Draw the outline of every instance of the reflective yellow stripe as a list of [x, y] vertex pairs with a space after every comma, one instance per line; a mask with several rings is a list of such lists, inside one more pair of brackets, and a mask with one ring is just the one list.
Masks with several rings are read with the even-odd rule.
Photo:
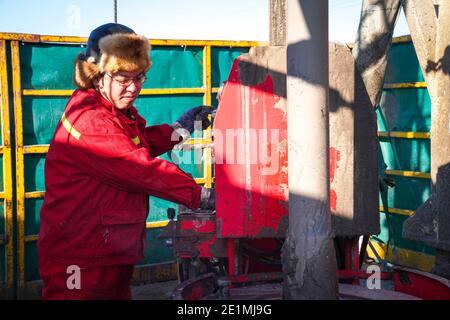
[[78, 140], [79, 140], [81, 135], [72, 125], [67, 119], [65, 116], [65, 113], [63, 113], [61, 119], [63, 125], [68, 132], [69, 133], [75, 138]]
[[140, 143], [140, 141], [139, 136], [135, 136], [137, 137], [132, 138], [132, 140], [135, 145], [139, 145]]

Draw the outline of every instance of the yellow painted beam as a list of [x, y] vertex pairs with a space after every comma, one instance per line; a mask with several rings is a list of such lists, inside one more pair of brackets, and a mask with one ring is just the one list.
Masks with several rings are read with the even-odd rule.
[[168, 88], [166, 89], [142, 89], [140, 94], [143, 95], [162, 95], [181, 94], [204, 94], [206, 89], [202, 88]]
[[388, 175], [401, 176], [405, 177], [420, 178], [427, 179], [431, 179], [431, 175], [430, 173], [420, 172], [411, 171], [395, 170], [385, 170], [385, 173]]
[[33, 34], [12, 33], [0, 33], [0, 40], [5, 40], [20, 41], [31, 42], [36, 43], [40, 41], [39, 35]]
[[43, 154], [48, 153], [49, 145], [27, 145], [29, 146], [24, 146], [23, 151], [24, 154]]
[[[163, 95], [184, 94], [205, 94], [205, 88], [163, 88], [161, 89], [142, 89], [140, 95]], [[65, 96], [69, 97], [73, 94], [74, 90], [42, 90], [28, 89], [24, 89], [21, 93], [25, 96]]]
[[430, 139], [430, 133], [428, 132], [411, 132], [391, 131], [379, 131], [378, 134], [379, 137], [401, 138], [408, 139]]
[[[410, 210], [394, 208], [389, 208], [389, 213], [392, 214], [397, 214], [406, 216], [410, 216], [414, 214], [414, 211]], [[383, 206], [379, 206], [379, 211], [384, 212], [385, 212], [384, 208]]]
[[195, 182], [198, 184], [204, 184], [206, 183], [206, 179], [204, 178], [194, 178]]
[[212, 139], [196, 138], [191, 138], [193, 139], [186, 140], [184, 143], [184, 144], [191, 145], [200, 145], [212, 143]]
[[152, 229], [166, 227], [168, 225], [169, 221], [170, 220], [165, 220], [165, 221], [147, 222], [146, 224], [146, 228], [148, 229]]
[[[215, 40], [189, 40], [167, 39], [151, 39], [149, 43], [153, 46], [198, 46], [203, 47], [203, 46], [226, 47], [242, 47], [265, 46], [269, 44], [268, 42], [250, 41]], [[87, 43], [88, 38], [84, 37], [70, 36], [44, 35], [17, 33], [8, 33], [0, 32], [0, 40], [12, 40], [28, 42], [70, 43], [76, 43], [83, 44]]]
[[28, 235], [24, 237], [24, 241], [27, 242], [33, 242], [38, 240], [39, 236], [37, 235]]
[[270, 43], [266, 42], [250, 41], [244, 41], [212, 40], [170, 40], [156, 39], [154, 40], [150, 40], [150, 45], [161, 46], [203, 46], [226, 47], [247, 47], [262, 46], [266, 46]]
[[12, 77], [15, 117], [14, 122], [15, 120], [16, 154], [16, 188], [17, 196], [16, 200], [17, 216], [17, 231], [18, 273], [18, 280], [19, 288], [24, 287], [25, 283], [25, 229], [24, 231], [25, 213], [24, 202], [25, 198], [24, 177], [24, 165], [23, 142], [23, 127], [21, 77], [19, 46], [20, 46], [18, 41], [11, 41], [11, 49]]
[[35, 191], [33, 192], [26, 192], [25, 194], [25, 198], [28, 199], [36, 199], [43, 198], [45, 195], [45, 191]]
[[[204, 105], [211, 105], [212, 101], [212, 78], [211, 74], [212, 70], [211, 65], [211, 46], [205, 46], [203, 50], [203, 85], [206, 90], [203, 100]], [[212, 188], [212, 152], [211, 148], [203, 148], [203, 155], [204, 167], [203, 165], [205, 181], [204, 188]], [[204, 131], [203, 138], [205, 140], [212, 140], [211, 126]]]
[[45, 90], [29, 89], [25, 89], [21, 91], [24, 96], [70, 96], [73, 94], [74, 90]]
[[389, 246], [386, 260], [394, 264], [405, 266], [426, 272], [430, 272], [435, 264], [435, 256], [411, 250], [406, 249], [396, 246], [394, 250], [391, 246]]
[[427, 88], [427, 86], [426, 82], [407, 82], [403, 83], [389, 83], [385, 84], [383, 88], [386, 89], [399, 89], [418, 88]]
[[[4, 228], [5, 236], [12, 239], [14, 230], [13, 229], [14, 224], [13, 207], [12, 152], [11, 147], [10, 116], [8, 78], [6, 60], [7, 62], [6, 41], [2, 40], [0, 42], [0, 101], [2, 140], [2, 145], [0, 149], [2, 154], [3, 168], [3, 179], [4, 191], [0, 193], [0, 197], [4, 202]], [[12, 289], [14, 284], [14, 275], [15, 271], [14, 260], [14, 245], [12, 241], [5, 242], [3, 239], [3, 245], [6, 245], [5, 250], [5, 261], [6, 265], [5, 276], [5, 281], [7, 289]]]
[[215, 87], [213, 88], [212, 89], [212, 93], [218, 93], [220, 89], [220, 88]]
[[78, 43], [83, 44], [87, 43], [88, 38], [84, 37], [70, 36], [66, 36], [46, 35], [40, 35], [39, 38], [40, 42], [60, 43]]
[[392, 39], [392, 43], [402, 43], [411, 42], [412, 40], [411, 36], [410, 35], [406, 35], [404, 36], [395, 37]]

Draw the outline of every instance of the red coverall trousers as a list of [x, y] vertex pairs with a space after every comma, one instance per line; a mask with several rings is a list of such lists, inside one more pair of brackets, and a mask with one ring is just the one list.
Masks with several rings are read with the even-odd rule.
[[[51, 262], [47, 261], [40, 263], [41, 277], [44, 283], [42, 294], [42, 299], [47, 300], [131, 300], [131, 295], [130, 284], [134, 268], [134, 265], [105, 266], [101, 267], [92, 267], [76, 269], [71, 269], [68, 265]], [[79, 276], [78, 280], [75, 278]]]

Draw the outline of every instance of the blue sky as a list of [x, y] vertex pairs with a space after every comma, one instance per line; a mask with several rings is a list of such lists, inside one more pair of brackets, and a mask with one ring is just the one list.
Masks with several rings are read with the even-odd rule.
[[[143, 34], [152, 39], [184, 39], [245, 40], [268, 41], [269, 37], [269, 15], [268, 6], [269, 0], [132, 0], [118, 0], [118, 22], [130, 26], [138, 33]], [[0, 0], [0, 32], [11, 32], [58, 35], [88, 36], [90, 31], [99, 25], [113, 21], [113, 0]], [[360, 14], [361, 0], [329, 0], [329, 18], [330, 40], [342, 42], [352, 42], [355, 37]], [[397, 25], [394, 36], [409, 34], [407, 26], [402, 13]]]

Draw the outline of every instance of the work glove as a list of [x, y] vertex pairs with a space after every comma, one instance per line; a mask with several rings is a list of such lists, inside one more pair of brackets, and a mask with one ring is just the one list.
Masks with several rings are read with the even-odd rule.
[[215, 210], [216, 200], [216, 196], [215, 189], [213, 189], [202, 187], [201, 194], [201, 202], [200, 209], [205, 210]]
[[186, 130], [191, 134], [193, 133], [194, 129], [198, 129], [197, 128], [193, 126], [197, 125], [200, 130], [200, 125], [194, 122], [201, 122], [201, 129], [204, 130], [212, 124], [208, 117], [213, 111], [212, 107], [208, 106], [201, 105], [190, 109], [181, 115], [181, 117], [176, 120], [172, 126], [176, 129], [182, 128]]

